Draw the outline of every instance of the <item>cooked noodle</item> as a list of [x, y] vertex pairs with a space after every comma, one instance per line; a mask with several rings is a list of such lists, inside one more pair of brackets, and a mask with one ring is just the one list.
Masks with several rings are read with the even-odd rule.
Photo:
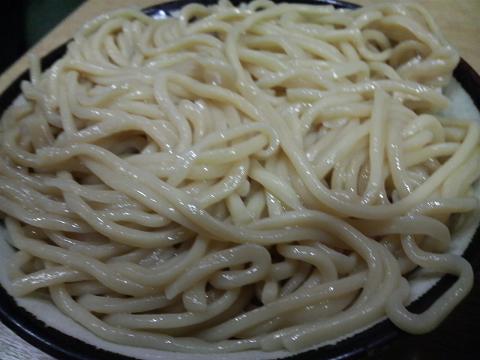
[[[431, 17], [419, 5], [382, 5], [353, 10], [336, 10], [332, 7], [295, 4], [277, 5], [261, 0], [236, 8], [224, 0], [215, 6], [187, 5], [177, 17], [157, 21], [135, 10], [120, 10], [89, 22], [68, 45], [68, 52], [43, 74], [37, 60], [32, 60], [31, 81], [21, 83], [24, 100], [6, 110], [2, 120], [0, 155], [0, 213], [4, 213], [10, 244], [18, 250], [9, 263], [10, 293], [18, 298], [36, 292], [48, 294], [58, 309], [100, 337], [115, 343], [180, 352], [233, 352], [251, 349], [296, 351], [353, 332], [386, 316], [406, 332], [423, 333], [432, 330], [470, 290], [474, 278], [470, 264], [460, 256], [449, 254], [451, 214], [467, 213], [479, 207], [471, 186], [480, 175], [479, 124], [437, 115], [449, 102], [440, 89], [447, 84], [460, 57], [442, 38]], [[456, 282], [426, 311], [419, 315], [408, 312], [409, 292], [408, 273], [417, 267], [457, 276]]]

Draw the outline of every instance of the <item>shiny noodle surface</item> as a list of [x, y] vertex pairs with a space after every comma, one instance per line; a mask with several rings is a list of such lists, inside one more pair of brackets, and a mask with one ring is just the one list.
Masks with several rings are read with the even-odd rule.
[[[443, 39], [431, 17], [418, 5], [381, 5], [352, 10], [337, 10], [328, 6], [272, 3], [262, 0], [236, 7], [225, 1], [209, 7], [198, 4], [186, 5], [175, 18], [156, 20], [128, 9], [101, 16], [85, 25], [68, 45], [68, 52], [44, 73], [32, 57], [31, 80], [22, 84], [23, 99], [4, 112], [0, 134], [0, 215], [4, 215], [11, 245], [18, 250], [9, 262], [10, 293], [18, 298], [34, 292], [49, 297], [59, 310], [100, 337], [116, 343], [179, 352], [235, 352], [252, 349], [297, 351], [358, 330], [385, 316], [406, 332], [423, 333], [432, 330], [466, 295], [474, 282], [471, 266], [460, 256], [450, 254], [452, 214], [466, 214], [479, 207], [471, 186], [479, 178], [479, 127], [476, 122], [437, 115], [449, 104], [441, 89], [447, 84], [460, 57]], [[458, 277], [455, 283], [425, 313], [413, 314], [406, 309], [409, 299], [408, 273], [417, 267]]]

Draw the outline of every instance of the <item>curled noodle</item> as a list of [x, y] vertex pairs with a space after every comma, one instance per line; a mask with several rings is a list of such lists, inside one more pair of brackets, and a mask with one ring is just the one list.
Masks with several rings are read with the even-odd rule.
[[[479, 124], [437, 115], [449, 102], [440, 90], [447, 84], [460, 57], [443, 39], [430, 16], [417, 4], [372, 6], [354, 10], [257, 0], [237, 8], [223, 0], [216, 5], [187, 4], [177, 17], [157, 21], [135, 10], [120, 10], [88, 22], [68, 45], [67, 53], [43, 74], [33, 59], [31, 80], [22, 83], [24, 103], [13, 105], [4, 113], [0, 135], [0, 214], [4, 216], [11, 244], [17, 251], [8, 265], [9, 293], [18, 297], [45, 291], [58, 309], [100, 337], [115, 343], [179, 352], [234, 352], [252, 349], [297, 351], [358, 330], [386, 316], [407, 333], [430, 332], [466, 295], [474, 283], [472, 268], [462, 257], [447, 253], [451, 244], [450, 215], [471, 212], [479, 207], [472, 185], [480, 177]], [[418, 267], [456, 276], [458, 280], [424, 314], [409, 313], [409, 272]]]

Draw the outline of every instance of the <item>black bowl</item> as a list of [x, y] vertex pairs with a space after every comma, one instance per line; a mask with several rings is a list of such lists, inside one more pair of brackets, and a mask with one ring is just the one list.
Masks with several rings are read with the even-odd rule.
[[[425, 359], [475, 358], [470, 349], [477, 350], [475, 340], [480, 331], [480, 285], [478, 281], [480, 274], [480, 233], [478, 229], [463, 256], [470, 262], [476, 275], [474, 288], [464, 301], [458, 306], [439, 328], [427, 335], [415, 336], [408, 335], [397, 328], [388, 320], [381, 321], [368, 329], [335, 344], [293, 355], [289, 359], [301, 360], [312, 359], [350, 359], [354, 358]], [[97, 348], [48, 326], [16, 303], [14, 299], [0, 285], [0, 320], [18, 335], [33, 345], [56, 358], [72, 360], [132, 360], [133, 358]], [[473, 100], [476, 106], [480, 111], [480, 76], [462, 59], [454, 72], [455, 77]], [[455, 277], [446, 275], [428, 291], [408, 307], [412, 312], [421, 312], [426, 309], [453, 284]], [[165, 17], [189, 3], [200, 2], [207, 5], [216, 4], [218, 0], [180, 0], [152, 6], [142, 10], [151, 17]], [[4, 112], [19, 94], [21, 81], [29, 79], [28, 71], [24, 71], [0, 96], [0, 113]], [[288, 2], [321, 5], [332, 5], [337, 8], [355, 9], [360, 5], [338, 0], [293, 0], [287, 1], [273, 0], [277, 3]], [[52, 51], [41, 60], [42, 69], [48, 68], [66, 52], [66, 43]], [[245, 1], [233, 0], [235, 5]]]

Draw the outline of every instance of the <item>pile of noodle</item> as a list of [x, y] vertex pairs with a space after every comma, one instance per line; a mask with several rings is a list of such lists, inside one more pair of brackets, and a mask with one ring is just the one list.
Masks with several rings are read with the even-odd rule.
[[[59, 310], [101, 338], [115, 343], [178, 352], [235, 352], [253, 349], [296, 351], [353, 332], [386, 316], [398, 327], [410, 333], [425, 333], [436, 327], [470, 290], [474, 279], [471, 267], [461, 256], [450, 254], [452, 220], [479, 207], [472, 188], [480, 173], [480, 127], [475, 121], [438, 115], [449, 104], [442, 92], [459, 60], [457, 52], [444, 41], [431, 17], [419, 5], [381, 5], [352, 10], [336, 10], [332, 7], [295, 4], [275, 4], [261, 0], [237, 8], [225, 1], [210, 7], [197, 4], [186, 5], [175, 18], [156, 20], [132, 9], [101, 16], [85, 25], [68, 46], [67, 53], [45, 72], [32, 60], [31, 80], [22, 84], [22, 100], [3, 114], [0, 133], [0, 214], [4, 217], [10, 243], [16, 250], [8, 265], [9, 293], [19, 298], [33, 293], [48, 297]], [[456, 276], [456, 282], [425, 312], [415, 315], [406, 309], [409, 299], [408, 274], [417, 268]]]

